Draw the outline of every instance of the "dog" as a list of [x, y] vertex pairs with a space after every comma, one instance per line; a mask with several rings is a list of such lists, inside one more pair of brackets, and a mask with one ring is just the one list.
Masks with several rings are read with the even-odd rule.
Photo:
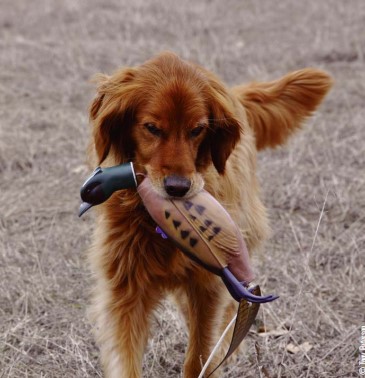
[[[317, 69], [309, 68], [292, 72], [275, 81], [259, 82], [228, 88], [213, 74], [199, 65], [184, 60], [170, 52], [164, 52], [139, 66], [121, 69], [111, 76], [97, 74], [97, 94], [90, 107], [92, 134], [89, 150], [90, 165], [112, 166], [132, 161], [137, 171], [148, 175], [156, 192], [166, 198], [188, 198], [199, 192], [203, 187], [222, 203], [240, 228], [251, 254], [258, 250], [270, 233], [265, 208], [260, 199], [256, 171], [256, 151], [284, 144], [290, 135], [300, 128], [304, 121], [319, 105], [331, 86], [333, 80], [327, 73]], [[156, 307], [168, 293], [172, 293], [185, 319], [190, 334], [183, 370], [185, 378], [197, 378], [219, 335], [236, 310], [236, 306], [219, 278], [202, 268], [183, 254], [168, 240], [164, 240], [155, 231], [156, 226], [134, 190], [124, 190], [114, 194], [107, 202], [99, 206], [89, 261], [95, 278], [91, 312], [105, 376], [109, 378], [136, 378], [142, 376], [142, 360], [149, 333], [150, 321]]]

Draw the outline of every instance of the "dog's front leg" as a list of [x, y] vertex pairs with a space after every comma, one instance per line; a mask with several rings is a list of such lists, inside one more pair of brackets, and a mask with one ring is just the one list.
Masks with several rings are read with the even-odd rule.
[[[219, 278], [214, 276], [210, 273], [202, 272], [192, 278], [186, 288], [188, 306], [189, 342], [184, 367], [184, 378], [197, 378], [211, 351], [217, 339], [223, 317], [224, 309], [224, 288]], [[219, 363], [218, 358], [220, 357], [215, 357], [210, 365], [208, 372]]]
[[97, 290], [92, 309], [96, 323], [96, 335], [101, 352], [101, 360], [106, 378], [138, 378], [142, 376], [142, 359], [148, 336], [150, 314], [160, 299], [159, 293], [155, 291], [151, 287], [147, 288], [132, 283], [133, 277], [126, 277], [125, 284], [114, 287], [108, 282], [99, 278], [97, 285]]

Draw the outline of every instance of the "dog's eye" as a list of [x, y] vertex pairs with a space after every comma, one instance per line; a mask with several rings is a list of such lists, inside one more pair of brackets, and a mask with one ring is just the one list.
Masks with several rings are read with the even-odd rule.
[[203, 126], [198, 126], [196, 127], [190, 131], [190, 135], [193, 139], [194, 138], [200, 135], [204, 128]]
[[144, 126], [151, 134], [158, 137], [162, 135], [162, 131], [157, 127], [156, 126], [155, 124], [151, 123], [145, 123]]

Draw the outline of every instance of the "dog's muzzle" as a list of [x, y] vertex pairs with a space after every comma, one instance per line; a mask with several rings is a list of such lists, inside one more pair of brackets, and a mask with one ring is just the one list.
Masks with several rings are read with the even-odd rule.
[[167, 194], [173, 197], [183, 197], [190, 189], [191, 185], [191, 181], [188, 179], [184, 177], [175, 175], [171, 175], [164, 178], [164, 188]]

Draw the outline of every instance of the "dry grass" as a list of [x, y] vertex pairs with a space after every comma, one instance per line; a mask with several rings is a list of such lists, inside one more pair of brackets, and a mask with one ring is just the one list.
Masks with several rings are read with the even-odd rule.
[[[255, 262], [266, 291], [280, 293], [281, 299], [272, 304], [261, 306], [260, 319], [273, 330], [284, 324], [291, 331], [278, 336], [261, 336], [254, 330], [249, 334], [247, 354], [224, 371], [226, 377], [280, 377], [357, 377], [359, 326], [365, 324], [364, 281], [365, 167], [365, 73], [364, 52], [365, 1], [264, 1], [233, 0], [229, 3], [218, 0], [169, 2], [155, 1], [109, 1], [104, 3], [91, 0], [52, 2], [48, 1], [2, 0], [0, 7], [0, 365], [0, 377], [101, 377], [97, 351], [86, 318], [89, 277], [83, 255], [89, 241], [91, 217], [77, 220], [78, 190], [87, 172], [84, 162], [84, 152], [88, 135], [87, 106], [94, 92], [88, 80], [96, 71], [111, 72], [120, 66], [140, 63], [162, 49], [171, 49], [212, 69], [230, 84], [275, 78], [291, 70], [306, 66], [323, 67], [335, 77], [336, 85], [323, 107], [288, 147], [263, 153], [260, 158], [260, 174], [265, 202], [270, 210], [274, 233], [264, 255]], [[149, 344], [145, 360], [145, 377], [179, 377], [187, 338], [186, 331], [173, 307], [166, 302], [157, 315], [154, 335]], [[292, 354], [287, 351], [287, 344], [297, 345], [307, 342], [313, 347], [309, 351]]]

